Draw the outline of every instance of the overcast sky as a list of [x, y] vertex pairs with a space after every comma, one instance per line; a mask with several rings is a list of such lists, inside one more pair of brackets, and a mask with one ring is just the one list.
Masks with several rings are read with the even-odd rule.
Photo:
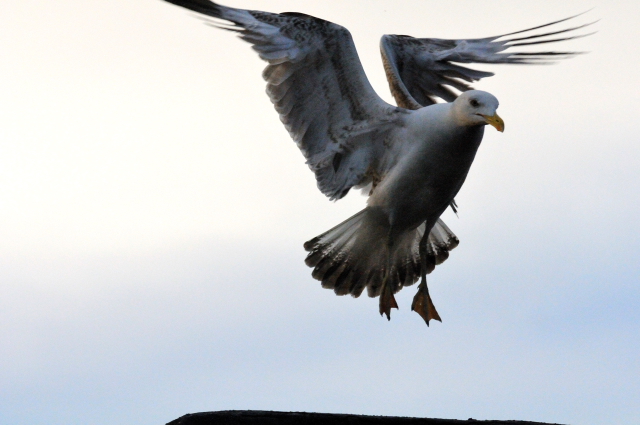
[[388, 33], [444, 38], [483, 37], [539, 25], [596, 7], [575, 24], [601, 19], [596, 35], [556, 47], [591, 52], [553, 66], [476, 66], [498, 74], [475, 85], [498, 97], [506, 133], [488, 130], [465, 185], [457, 198], [460, 218], [448, 212], [443, 217], [462, 242], [430, 277], [431, 294], [444, 321], [428, 327], [410, 308], [414, 287], [401, 291], [390, 323], [378, 316], [378, 299], [337, 297], [311, 278], [301, 244], [363, 208], [366, 199], [356, 192], [333, 204], [316, 189], [315, 181], [268, 101], [260, 74], [264, 65], [250, 48], [230, 33], [204, 26], [193, 14], [158, 0], [4, 0], [0, 13], [0, 424], [162, 424], [189, 412], [234, 409], [288, 410], [454, 418], [515, 419], [577, 424], [639, 424], [640, 420], [640, 160], [638, 71], [640, 60], [637, 1], [499, 1], [363, 0], [357, 1], [229, 0], [229, 6], [276, 11], [300, 11], [344, 25], [352, 32], [366, 72], [381, 97], [391, 102], [378, 50], [379, 36]]

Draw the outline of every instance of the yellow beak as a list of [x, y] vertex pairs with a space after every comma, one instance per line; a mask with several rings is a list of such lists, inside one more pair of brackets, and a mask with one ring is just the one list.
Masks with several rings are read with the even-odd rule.
[[495, 127], [499, 132], [503, 132], [505, 127], [505, 125], [503, 119], [497, 115], [497, 113], [492, 116], [482, 115], [486, 120], [488, 124], [489, 124]]

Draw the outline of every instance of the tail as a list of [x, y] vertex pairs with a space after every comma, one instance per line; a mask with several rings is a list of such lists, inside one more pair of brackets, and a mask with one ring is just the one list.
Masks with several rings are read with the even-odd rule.
[[[333, 289], [337, 295], [350, 294], [355, 297], [360, 296], [366, 286], [369, 297], [379, 296], [387, 260], [387, 250], [386, 243], [389, 227], [386, 215], [373, 208], [366, 208], [335, 227], [305, 243], [304, 247], [309, 253], [305, 261], [308, 266], [314, 268], [311, 276], [321, 281], [324, 288]], [[425, 231], [425, 222], [414, 230], [406, 232], [398, 238], [393, 247], [391, 273], [388, 281], [395, 294], [403, 287], [413, 285], [421, 276], [421, 267], [419, 251], [419, 243]], [[450, 251], [458, 245], [459, 241], [443, 221], [438, 220], [430, 232], [428, 242], [428, 274], [439, 264], [447, 259]]]

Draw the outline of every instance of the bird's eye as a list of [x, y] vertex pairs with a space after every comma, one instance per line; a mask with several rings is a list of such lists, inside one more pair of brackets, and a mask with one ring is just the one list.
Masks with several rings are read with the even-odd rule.
[[481, 105], [480, 104], [476, 99], [471, 99], [470, 101], [470, 105], [473, 107], [477, 107]]

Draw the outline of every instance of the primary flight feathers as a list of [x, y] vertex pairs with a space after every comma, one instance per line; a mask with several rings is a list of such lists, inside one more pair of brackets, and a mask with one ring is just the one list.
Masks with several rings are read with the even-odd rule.
[[575, 31], [591, 25], [591, 23], [565, 29], [519, 37], [507, 38], [513, 35], [527, 33], [564, 22], [579, 15], [524, 30], [487, 38], [451, 40], [430, 38], [416, 38], [404, 35], [384, 35], [381, 39], [380, 45], [385, 69], [392, 93], [398, 105], [410, 109], [415, 109], [436, 103], [436, 97], [451, 103], [458, 96], [449, 86], [463, 92], [472, 88], [467, 84], [495, 74], [481, 71], [461, 66], [455, 63], [531, 64], [539, 64], [570, 57], [582, 52], [564, 51], [516, 52], [506, 50], [516, 47], [559, 42], [583, 37], [591, 34], [584, 34], [555, 38], [550, 37]]

